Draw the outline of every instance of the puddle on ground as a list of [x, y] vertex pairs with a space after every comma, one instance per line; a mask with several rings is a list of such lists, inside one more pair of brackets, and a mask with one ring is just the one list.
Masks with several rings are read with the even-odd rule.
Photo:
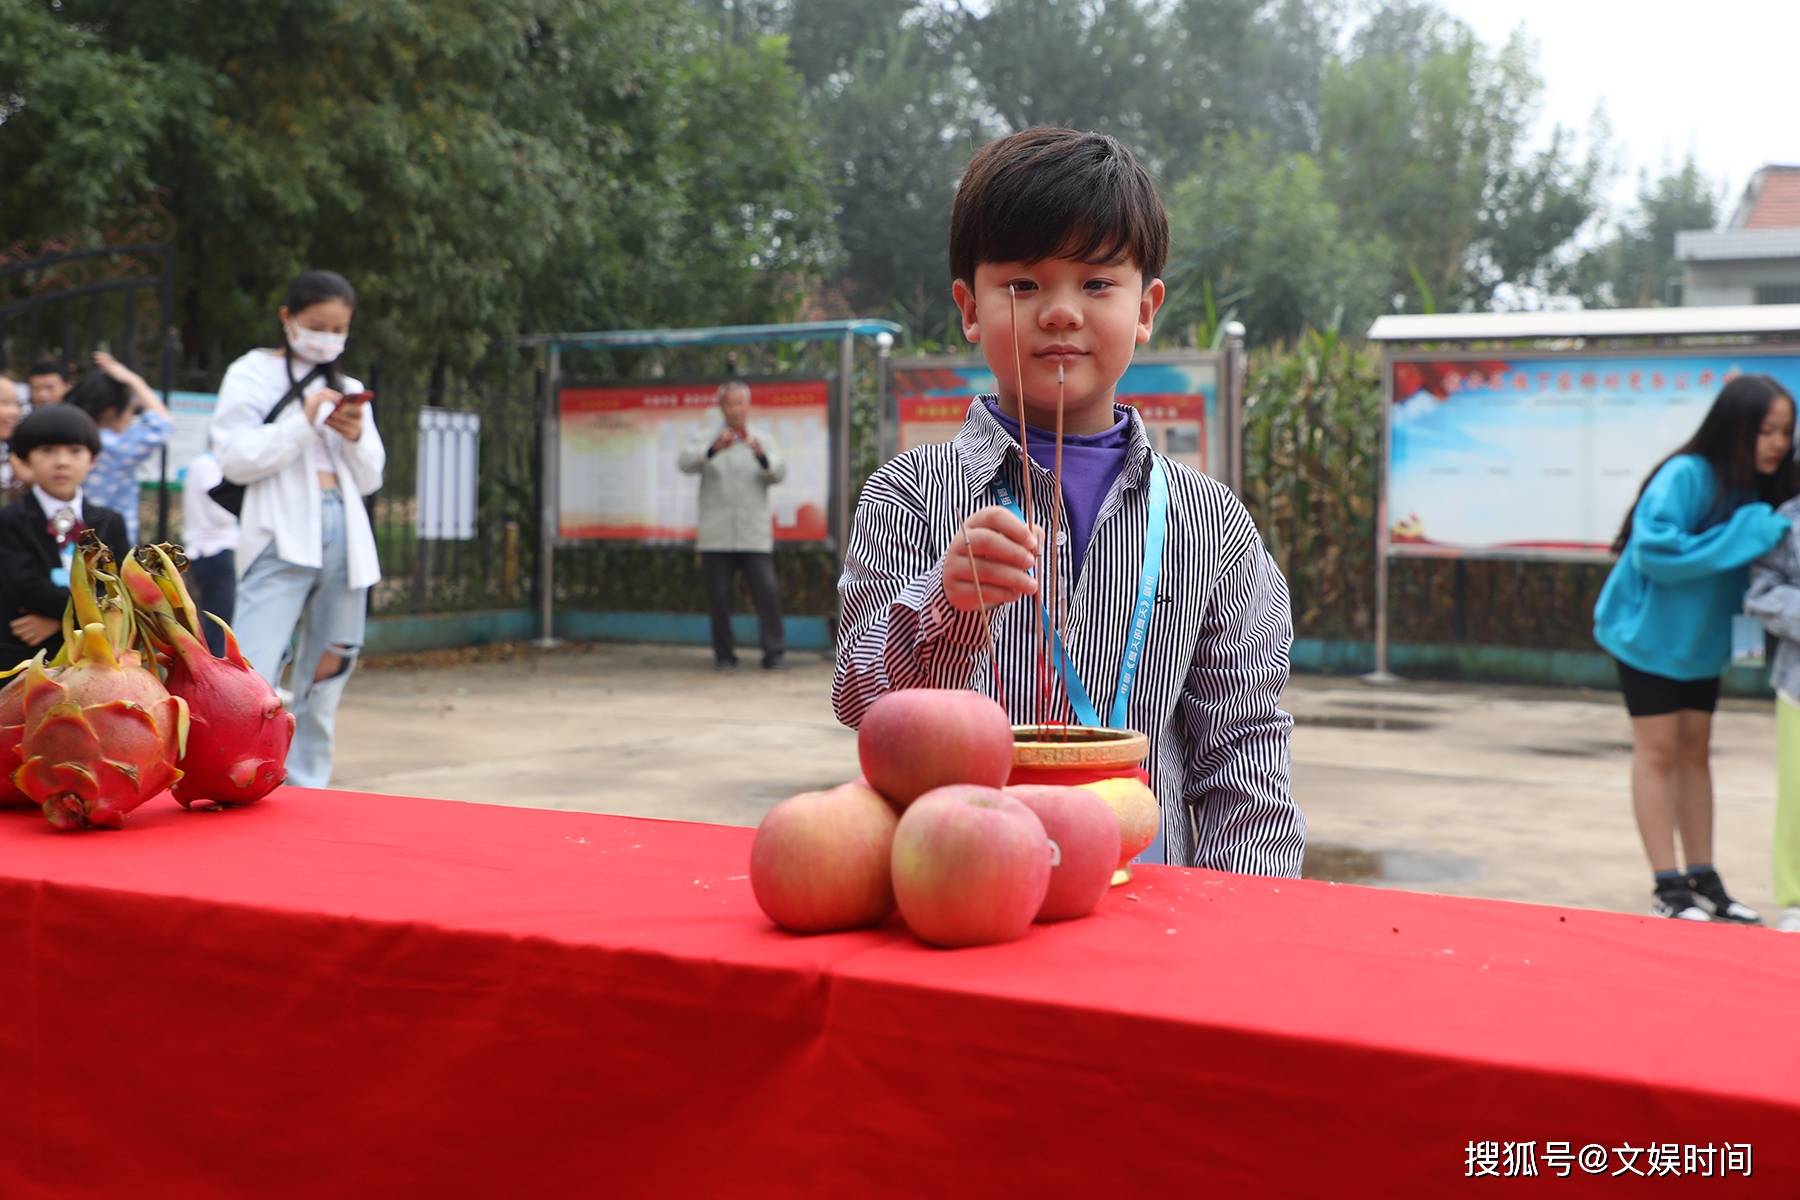
[[1372, 731], [1415, 732], [1438, 728], [1436, 723], [1405, 717], [1391, 717], [1383, 715], [1301, 714], [1295, 716], [1296, 725], [1325, 728]]
[[829, 791], [844, 784], [846, 779], [840, 777], [824, 782], [814, 782], [796, 785], [774, 781], [761, 781], [746, 788], [743, 794], [746, 799], [754, 801], [766, 801], [770, 806], [794, 796], [804, 793]]
[[1631, 742], [1595, 741], [1549, 745], [1525, 745], [1519, 748], [1527, 752], [1543, 756], [1570, 758], [1596, 758], [1630, 754], [1632, 750]]
[[1372, 849], [1347, 845], [1315, 842], [1308, 845], [1302, 874], [1304, 878], [1343, 883], [1459, 883], [1479, 880], [1485, 873], [1485, 861], [1476, 857], [1446, 852], [1400, 849]]

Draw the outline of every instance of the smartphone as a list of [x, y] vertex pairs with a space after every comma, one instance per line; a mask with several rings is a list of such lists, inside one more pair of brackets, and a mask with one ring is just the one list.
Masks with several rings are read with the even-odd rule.
[[375, 393], [368, 391], [347, 394], [343, 398], [346, 403], [365, 404], [371, 401], [375, 398]]

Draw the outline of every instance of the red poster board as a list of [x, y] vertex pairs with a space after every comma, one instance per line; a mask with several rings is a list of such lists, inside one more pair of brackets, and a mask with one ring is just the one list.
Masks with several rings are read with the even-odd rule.
[[[699, 478], [679, 471], [678, 456], [689, 444], [705, 442], [718, 425], [717, 382], [658, 383], [564, 389], [560, 395], [559, 538], [573, 540], [690, 541], [696, 533]], [[748, 381], [752, 397], [751, 424], [772, 434], [787, 465], [787, 477], [770, 492], [775, 539], [787, 542], [824, 542], [829, 485], [829, 379]]]

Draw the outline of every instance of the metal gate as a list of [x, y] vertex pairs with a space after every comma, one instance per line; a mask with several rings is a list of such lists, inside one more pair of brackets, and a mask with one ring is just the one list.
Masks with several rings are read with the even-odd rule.
[[[70, 375], [87, 368], [92, 352], [104, 349], [154, 383], [168, 404], [172, 394], [178, 349], [174, 292], [174, 248], [169, 243], [136, 243], [87, 249], [42, 249], [31, 259], [0, 251], [0, 365], [21, 379], [40, 360], [55, 360]], [[160, 451], [155, 521], [156, 540], [166, 540], [169, 529], [168, 449]]]

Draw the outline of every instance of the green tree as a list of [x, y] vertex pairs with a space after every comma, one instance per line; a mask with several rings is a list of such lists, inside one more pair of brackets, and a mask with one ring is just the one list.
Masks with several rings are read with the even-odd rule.
[[1721, 192], [1689, 155], [1679, 168], [1665, 171], [1655, 179], [1640, 175], [1635, 206], [1601, 243], [1584, 255], [1575, 272], [1574, 288], [1589, 306], [1645, 307], [1669, 304], [1673, 286], [1680, 281], [1680, 265], [1675, 256], [1675, 239], [1677, 232], [1714, 229], [1719, 222]]
[[[842, 86], [843, 79], [832, 79], [867, 67], [866, 54], [875, 53], [877, 63], [884, 65], [889, 56], [884, 52], [903, 29], [923, 40], [912, 48], [911, 64], [916, 70], [954, 61], [953, 45], [963, 23], [961, 15], [930, 0], [788, 0], [784, 21], [769, 32], [784, 32], [788, 40], [790, 62], [808, 88]], [[921, 96], [934, 88], [936, 82], [922, 75], [917, 81]]]
[[1311, 139], [1318, 78], [1335, 35], [1331, 5], [1308, 0], [1194, 0], [1168, 7], [1139, 0], [1049, 4], [1012, 0], [976, 7], [941, 0], [886, 8], [870, 0], [790, 0], [790, 62], [812, 85], [810, 111], [830, 160], [836, 231], [844, 252], [826, 301], [893, 316], [927, 339], [955, 341], [945, 262], [949, 210], [960, 169], [983, 140], [1036, 122], [1104, 129], [1123, 138], [1172, 184], [1200, 153], [1205, 137], [1237, 127], [1257, 128], [1255, 114], [1269, 108], [1287, 131], [1274, 141]]
[[[885, 11], [871, 0], [785, 0], [791, 62], [809, 83], [809, 112], [827, 151], [835, 227], [844, 252], [828, 281], [827, 302], [893, 315], [936, 339], [949, 317], [942, 272], [948, 209], [960, 169], [981, 141], [1027, 124], [1055, 122], [1114, 132], [1147, 159], [1171, 204], [1194, 216], [1175, 230], [1176, 302], [1198, 304], [1210, 280], [1217, 300], [1236, 297], [1256, 337], [1342, 312], [1349, 327], [1417, 292], [1413, 272], [1447, 309], [1488, 305], [1503, 288], [1551, 290], [1566, 279], [1575, 232], [1597, 212], [1603, 145], [1582, 146], [1562, 128], [1540, 143], [1530, 138], [1540, 84], [1523, 42], [1492, 50], [1429, 3], [1382, 5], [1347, 39], [1339, 0], [999, 0], [984, 5], [928, 0]], [[1201, 206], [1222, 205], [1229, 213], [1200, 214]]]
[[846, 70], [835, 72], [815, 91], [810, 106], [833, 178], [834, 228], [843, 252], [842, 267], [829, 292], [832, 302], [870, 314], [893, 316], [916, 335], [935, 339], [951, 336], [947, 245], [950, 208], [960, 170], [989, 131], [982, 120], [978, 98], [961, 66], [944, 58], [925, 29], [896, 30], [859, 53]]
[[472, 361], [494, 336], [535, 328], [693, 320], [749, 320], [786, 313], [825, 249], [821, 168], [801, 120], [801, 98], [779, 38], [735, 38], [686, 0], [640, 0], [629, 6], [554, 0], [293, 0], [276, 6], [242, 0], [150, 5], [118, 0], [66, 0], [55, 8], [1, 0], [0, 76], [10, 81], [0, 145], [0, 219], [11, 236], [28, 242], [66, 234], [89, 236], [160, 195], [178, 231], [184, 338], [189, 351], [228, 356], [271, 335], [269, 311], [285, 280], [309, 263], [342, 268], [360, 287], [364, 312], [357, 339], [364, 352]]
[[1158, 75], [1162, 81], [1180, 80], [1180, 87], [1159, 86], [1163, 102], [1158, 111], [1155, 133], [1173, 170], [1190, 168], [1223, 136], [1262, 133], [1273, 151], [1313, 151], [1318, 132], [1320, 90], [1325, 71], [1334, 60], [1342, 25], [1341, 5], [1323, 0], [1177, 0], [1157, 25]]
[[1395, 295], [1411, 294], [1415, 269], [1444, 308], [1485, 308], [1503, 283], [1526, 289], [1553, 286], [1575, 232], [1597, 211], [1604, 161], [1600, 145], [1578, 154], [1572, 135], [1559, 127], [1542, 149], [1530, 150], [1528, 140], [1540, 88], [1526, 44], [1517, 36], [1499, 51], [1489, 51], [1464, 26], [1426, 4], [1384, 7], [1354, 39], [1349, 57], [1328, 69], [1321, 91], [1320, 142], [1332, 193], [1344, 210], [1348, 227], [1366, 236], [1385, 235], [1396, 247], [1391, 282]]
[[1392, 248], [1380, 237], [1362, 241], [1345, 233], [1338, 207], [1327, 194], [1324, 173], [1309, 154], [1275, 151], [1267, 134], [1227, 138], [1212, 149], [1196, 170], [1168, 194], [1173, 256], [1165, 275], [1170, 289], [1162, 320], [1164, 336], [1182, 340], [1187, 328], [1202, 320], [1208, 295], [1222, 316], [1236, 314], [1257, 343], [1292, 338], [1308, 327], [1361, 330], [1382, 307]]
[[1085, 0], [1079, 3], [1044, 3], [1040, 0], [993, 0], [984, 15], [969, 18], [963, 39], [974, 79], [980, 82], [983, 100], [1007, 131], [1045, 124], [1102, 129], [1142, 149], [1155, 138], [1154, 116], [1163, 101], [1163, 86], [1156, 73], [1146, 68], [1156, 50], [1161, 24], [1155, 9], [1139, 0]]

